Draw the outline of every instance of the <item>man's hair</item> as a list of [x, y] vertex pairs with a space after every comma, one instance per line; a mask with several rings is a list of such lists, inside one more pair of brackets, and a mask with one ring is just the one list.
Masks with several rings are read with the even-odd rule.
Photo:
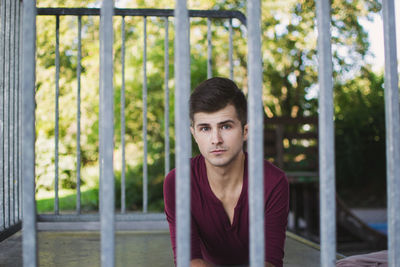
[[195, 88], [190, 97], [190, 118], [193, 123], [194, 119], [194, 114], [200, 112], [210, 113], [218, 111], [226, 107], [227, 105], [232, 104], [235, 108], [238, 118], [243, 128], [247, 121], [247, 102], [243, 93], [232, 80], [225, 78], [215, 77], [204, 81]]

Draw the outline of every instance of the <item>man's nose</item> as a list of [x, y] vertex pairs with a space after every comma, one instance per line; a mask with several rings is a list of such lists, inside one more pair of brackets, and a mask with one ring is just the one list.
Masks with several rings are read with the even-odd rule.
[[211, 140], [212, 144], [219, 144], [223, 142], [223, 141], [220, 130], [218, 129], [216, 129], [212, 131]]

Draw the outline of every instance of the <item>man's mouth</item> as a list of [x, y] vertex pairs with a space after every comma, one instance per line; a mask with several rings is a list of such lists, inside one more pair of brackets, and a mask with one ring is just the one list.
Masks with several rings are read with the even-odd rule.
[[216, 150], [212, 150], [211, 153], [214, 154], [221, 154], [225, 152], [227, 150], [223, 149], [214, 149]]

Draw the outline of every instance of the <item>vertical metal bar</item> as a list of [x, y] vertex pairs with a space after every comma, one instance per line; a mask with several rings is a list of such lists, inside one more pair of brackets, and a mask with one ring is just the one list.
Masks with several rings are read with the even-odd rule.
[[10, 79], [9, 95], [10, 99], [9, 105], [10, 109], [9, 118], [10, 124], [9, 133], [9, 147], [10, 151], [9, 158], [9, 169], [10, 191], [10, 225], [14, 225], [15, 221], [14, 215], [15, 203], [15, 199], [14, 195], [15, 189], [14, 165], [14, 161], [15, 157], [14, 152], [14, 133], [15, 129], [14, 120], [14, 113], [15, 101], [14, 97], [15, 83], [15, 75], [14, 71], [15, 67], [15, 56], [14, 52], [15, 42], [15, 7], [16, 1], [12, 0], [11, 2], [10, 19], [10, 52], [10, 67], [9, 71]]
[[23, 6], [22, 2], [18, 2], [20, 7], [19, 10], [19, 40], [18, 44], [19, 54], [19, 65], [18, 69], [19, 75], [18, 74], [19, 84], [18, 88], [19, 92], [18, 94], [19, 104], [18, 118], [19, 128], [19, 145], [18, 149], [19, 153], [18, 164], [19, 185], [19, 204], [20, 202], [19, 211], [19, 218], [22, 219], [22, 207], [23, 203], [22, 194], [23, 183], [22, 166], [23, 168], [22, 162], [23, 158], [22, 149], [22, 138], [23, 134], [22, 127], [22, 101], [23, 82], [22, 78], [23, 58], [22, 42], [24, 30], [22, 29], [23, 25]]
[[100, 89], [100, 180], [100, 185], [101, 189], [100, 200], [101, 232], [101, 266], [106, 267], [113, 267], [115, 263], [115, 212], [115, 196], [114, 187], [115, 189], [113, 166], [113, 155], [114, 107], [113, 103], [114, 99], [113, 90], [113, 12], [114, 2], [109, 0], [102, 0], [100, 23]]
[[232, 22], [232, 18], [230, 18], [229, 21], [229, 57], [230, 75], [230, 79], [233, 80], [233, 75], [234, 71], [233, 64], [233, 37]]
[[164, 60], [165, 66], [164, 64], [165, 80], [165, 91], [164, 102], [165, 100], [164, 109], [164, 115], [165, 147], [164, 145], [165, 153], [165, 169], [164, 167], [165, 172], [165, 176], [169, 173], [170, 169], [170, 146], [169, 137], [170, 139], [169, 132], [169, 113], [170, 115], [169, 106], [169, 51], [169, 24], [168, 17], [165, 17], [165, 31], [164, 50], [165, 48]]
[[18, 48], [19, 36], [19, 1], [16, 1], [15, 5], [14, 26], [14, 55], [15, 59], [14, 70], [14, 121], [14, 163], [13, 161], [14, 167], [14, 218], [15, 222], [19, 222], [19, 212], [18, 214], [19, 206], [19, 185], [20, 187], [19, 180], [18, 172], [19, 164], [18, 166], [19, 154], [18, 146], [19, 138], [18, 140], [19, 132], [18, 118], [19, 106], [19, 98], [18, 100], [19, 92], [19, 75], [18, 71], [19, 65], [19, 52]]
[[55, 63], [56, 67], [55, 82], [55, 176], [54, 189], [55, 193], [54, 204], [54, 213], [59, 215], [59, 198], [58, 194], [59, 170], [59, 159], [58, 155], [59, 149], [59, 112], [59, 74], [60, 70], [59, 47], [59, 17], [57, 14], [56, 19], [56, 44]]
[[385, 54], [385, 78], [384, 82], [385, 88], [385, 106], [386, 128], [386, 147], [387, 169], [387, 191], [388, 213], [388, 254], [389, 266], [400, 266], [400, 215], [398, 211], [400, 208], [400, 168], [399, 164], [400, 160], [400, 120], [397, 63], [396, 41], [395, 8], [393, 0], [385, 0], [382, 2], [383, 6], [384, 48]]
[[211, 28], [211, 19], [209, 18], [207, 18], [207, 42], [208, 46], [207, 61], [207, 77], [208, 79], [212, 77], [212, 42], [211, 37], [212, 39]]
[[175, 8], [175, 45], [174, 49], [175, 81], [179, 81], [175, 86], [175, 126], [176, 140], [175, 149], [176, 153], [175, 157], [176, 175], [176, 203], [177, 255], [177, 267], [184, 267], [190, 265], [190, 179], [186, 179], [190, 176], [190, 163], [189, 159], [191, 155], [191, 141], [189, 129], [190, 124], [189, 115], [189, 107], [188, 103], [190, 92], [190, 54], [189, 31], [189, 20], [186, 0], [177, 0]]
[[23, 5], [23, 74], [22, 115], [22, 164], [23, 186], [23, 232], [22, 237], [23, 247], [23, 267], [37, 267], [37, 245], [36, 222], [35, 187], [35, 71], [36, 27], [36, 0], [24, 0]]
[[9, 155], [10, 147], [10, 137], [9, 139], [10, 131], [9, 133], [10, 125], [9, 115], [10, 92], [10, 29], [10, 23], [11, 25], [10, 16], [10, 0], [4, 0], [6, 9], [5, 38], [5, 74], [4, 97], [4, 154], [4, 188], [5, 218], [5, 228], [8, 228], [10, 225], [10, 176], [9, 163], [10, 153]]
[[262, 94], [262, 79], [261, 34], [261, 5], [260, 0], [250, 0], [247, 7], [248, 29], [248, 47], [249, 95], [248, 101], [249, 111], [248, 118], [249, 124], [249, 157], [249, 189], [250, 243], [250, 266], [264, 266], [265, 251], [264, 230], [264, 186], [263, 157], [263, 146], [258, 145], [263, 143], [263, 135]]
[[122, 78], [121, 97], [120, 102], [121, 100], [121, 141], [122, 160], [121, 183], [121, 213], [126, 213], [126, 190], [125, 169], [126, 165], [125, 158], [125, 17], [122, 15], [121, 33], [122, 43], [121, 53], [122, 67]]
[[147, 116], [147, 67], [146, 69], [147, 61], [147, 19], [148, 18], [144, 17], [144, 34], [143, 47], [144, 45], [143, 54], [143, 148], [144, 152], [143, 161], [143, 212], [146, 213], [148, 208], [148, 202], [147, 189], [148, 177], [147, 154]]
[[5, 203], [4, 199], [5, 193], [5, 184], [4, 161], [4, 135], [5, 137], [4, 128], [4, 97], [5, 75], [4, 71], [5, 67], [5, 50], [4, 52], [5, 46], [5, 13], [6, 15], [5, 1], [0, 1], [0, 17], [1, 21], [0, 22], [0, 175], [0, 230], [5, 229]]
[[81, 136], [81, 37], [82, 17], [78, 15], [78, 36], [77, 67], [77, 148], [76, 146], [77, 152], [77, 162], [76, 169], [77, 175], [76, 179], [77, 187], [76, 185], [77, 190], [76, 201], [76, 213], [79, 214], [81, 213], [81, 182], [80, 184], [81, 178], [81, 146], [80, 142]]
[[318, 61], [319, 91], [319, 132], [320, 192], [320, 228], [321, 250], [321, 266], [327, 267], [330, 266], [335, 266], [336, 252], [336, 216], [335, 212], [336, 208], [335, 197], [335, 174], [334, 141], [333, 93], [331, 40], [330, 27], [331, 18], [330, 9], [330, 0], [319, 0], [317, 4], [318, 46]]

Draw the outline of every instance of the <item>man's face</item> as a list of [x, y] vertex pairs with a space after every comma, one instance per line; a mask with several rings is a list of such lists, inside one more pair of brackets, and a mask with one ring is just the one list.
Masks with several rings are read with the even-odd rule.
[[243, 142], [247, 140], [248, 128], [247, 124], [243, 128], [237, 116], [237, 113], [233, 105], [227, 105], [226, 107], [218, 111], [211, 113], [199, 112], [194, 114], [193, 125], [191, 131], [201, 153], [208, 162], [215, 167], [222, 167], [227, 166], [236, 159], [239, 154], [242, 153]]

